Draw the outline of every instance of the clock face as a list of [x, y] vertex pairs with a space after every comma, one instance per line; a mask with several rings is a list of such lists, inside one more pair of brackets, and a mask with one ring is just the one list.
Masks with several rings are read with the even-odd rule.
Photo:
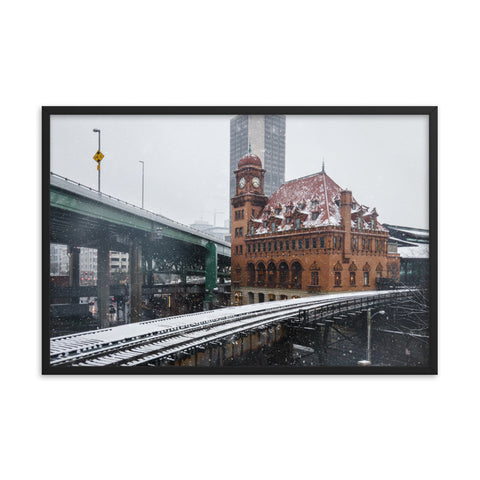
[[246, 182], [245, 180], [246, 179], [242, 177], [239, 182], [239, 187], [242, 188], [244, 187]]
[[260, 181], [258, 177], [254, 177], [252, 180], [252, 183], [255, 188], [258, 188], [260, 185]]

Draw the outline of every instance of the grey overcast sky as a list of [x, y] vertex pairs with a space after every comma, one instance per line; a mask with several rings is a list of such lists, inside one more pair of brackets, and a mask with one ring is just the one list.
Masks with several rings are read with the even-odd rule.
[[[51, 116], [51, 171], [95, 189], [97, 188], [97, 168], [93, 157], [98, 147], [98, 135], [91, 130], [101, 129], [101, 149], [105, 157], [101, 163], [101, 191], [140, 206], [142, 169], [140, 159], [145, 165], [145, 208], [186, 224], [190, 224], [200, 219], [223, 226], [228, 217], [229, 205], [229, 123], [231, 116], [210, 115], [206, 116], [70, 115]], [[357, 201], [371, 207], [376, 207], [381, 222], [428, 229], [428, 118], [424, 116], [315, 116], [287, 115], [286, 130], [286, 181], [319, 172], [324, 158], [327, 174], [341, 187], [351, 189]]]

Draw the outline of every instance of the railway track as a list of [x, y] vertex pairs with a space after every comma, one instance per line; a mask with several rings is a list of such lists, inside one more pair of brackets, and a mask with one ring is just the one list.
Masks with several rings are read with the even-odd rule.
[[337, 313], [342, 313], [352, 309], [371, 306], [388, 297], [405, 295], [409, 290], [394, 290], [326, 295], [243, 306], [158, 319], [88, 332], [52, 338], [50, 342], [50, 365], [55, 366], [138, 366], [200, 347], [216, 341], [221, 341], [231, 338], [240, 333], [268, 327], [293, 318], [299, 319], [306, 318], [305, 312], [314, 311]]

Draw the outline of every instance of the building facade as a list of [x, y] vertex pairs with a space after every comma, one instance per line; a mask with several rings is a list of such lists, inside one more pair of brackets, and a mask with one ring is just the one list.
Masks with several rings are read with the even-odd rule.
[[375, 208], [369, 208], [357, 202], [350, 191], [341, 189], [324, 171], [284, 183], [270, 196], [265, 195], [264, 188], [266, 172], [259, 157], [253, 154], [248, 154], [241, 158], [235, 171], [235, 193], [231, 200], [232, 214], [232, 300], [234, 304], [243, 304], [302, 297], [330, 292], [361, 291], [376, 289], [376, 278], [390, 278], [398, 281], [400, 262], [394, 245], [390, 244], [388, 231], [377, 220], [378, 215]]
[[384, 226], [389, 231], [390, 241], [395, 242], [398, 246], [398, 252], [400, 255], [400, 282], [407, 285], [412, 285], [422, 287], [426, 287], [429, 282], [430, 256], [429, 249], [429, 230], [402, 226], [384, 224]]
[[[79, 282], [80, 286], [87, 285], [96, 285], [97, 281], [97, 250], [92, 248], [80, 247], [79, 258], [80, 277]], [[65, 276], [69, 276], [71, 258], [70, 253], [71, 251], [67, 245], [55, 244], [50, 244], [50, 275], [56, 277]], [[117, 281], [124, 280], [129, 270], [129, 253], [121, 252], [109, 251], [109, 265], [113, 283]]]
[[285, 181], [285, 147], [286, 119], [285, 115], [237, 115], [230, 120], [230, 199], [235, 193], [235, 171], [239, 161], [250, 149], [264, 160], [263, 165], [266, 171], [264, 189], [265, 195], [271, 195]]

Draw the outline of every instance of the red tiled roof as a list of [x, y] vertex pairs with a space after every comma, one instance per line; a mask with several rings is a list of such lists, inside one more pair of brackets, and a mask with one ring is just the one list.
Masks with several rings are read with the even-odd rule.
[[[301, 217], [302, 227], [306, 228], [341, 224], [340, 205], [339, 207], [340, 194], [343, 189], [337, 185], [324, 171], [284, 183], [270, 198], [267, 204], [257, 218], [256, 222], [258, 226], [256, 230], [257, 235], [269, 231], [271, 222], [275, 221], [277, 231], [285, 231], [294, 227], [294, 217]], [[353, 206], [352, 211], [352, 225], [357, 226], [357, 217], [362, 216], [362, 228], [369, 227], [366, 223], [370, 223], [372, 218], [377, 215], [375, 210], [361, 205], [352, 197]], [[269, 222], [268, 228], [263, 226], [264, 220]], [[291, 223], [287, 223], [287, 217], [292, 217]], [[377, 228], [384, 230], [381, 225], [377, 223]]]

